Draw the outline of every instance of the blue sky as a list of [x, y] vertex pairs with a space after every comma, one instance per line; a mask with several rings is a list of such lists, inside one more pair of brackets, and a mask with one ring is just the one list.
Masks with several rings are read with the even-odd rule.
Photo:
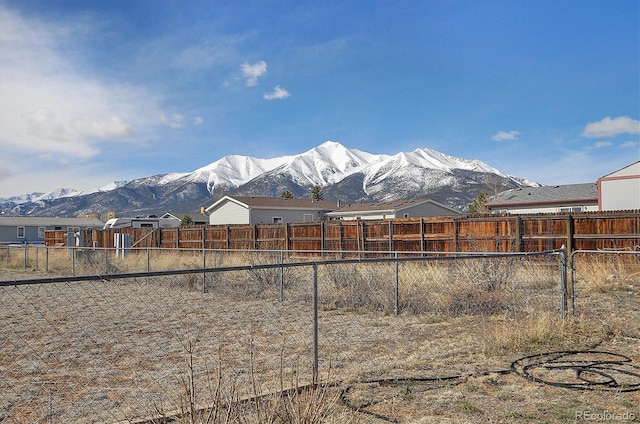
[[62, 188], [93, 189], [115, 180], [127, 180], [162, 173], [192, 171], [231, 153], [265, 158], [300, 153], [329, 140], [372, 153], [394, 153], [428, 147], [454, 156], [481, 160], [509, 174], [548, 184], [589, 182], [640, 159], [640, 3], [636, 0], [541, 0], [475, 1], [469, 0], [371, 1], [150, 1], [60, 1], [0, 0], [0, 197]]

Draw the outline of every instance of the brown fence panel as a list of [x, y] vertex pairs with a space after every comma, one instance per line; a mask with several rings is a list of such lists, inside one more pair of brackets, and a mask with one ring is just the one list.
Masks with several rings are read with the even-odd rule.
[[325, 251], [330, 251], [341, 252], [343, 249], [343, 226], [341, 221], [330, 221], [324, 223], [324, 247]]
[[522, 242], [523, 250], [528, 252], [549, 250], [561, 248], [563, 245], [567, 245], [567, 236], [569, 228], [569, 222], [567, 218], [562, 216], [545, 216], [543, 217], [538, 216], [534, 217], [522, 217]]
[[259, 225], [256, 230], [257, 238], [257, 249], [262, 250], [286, 250], [287, 234], [287, 226], [283, 224], [267, 224], [263, 225]]
[[390, 221], [387, 220], [383, 221], [361, 221], [361, 233], [364, 244], [364, 251], [373, 252], [390, 251], [390, 232], [389, 225]]
[[160, 230], [161, 235], [160, 240], [160, 247], [165, 248], [178, 248], [178, 241], [179, 239], [178, 228], [164, 228]]
[[422, 230], [424, 241], [422, 250], [438, 252], [454, 252], [458, 250], [457, 241], [458, 235], [457, 233], [458, 221], [451, 218], [447, 219], [437, 218], [424, 218], [422, 225], [423, 230]]
[[256, 247], [256, 225], [229, 225], [229, 249], [240, 249], [238, 250], [255, 249]]
[[288, 228], [289, 234], [288, 238], [289, 242], [289, 249], [297, 251], [318, 251], [323, 250], [323, 233], [322, 235], [323, 225], [319, 222], [309, 222], [307, 223], [295, 223], [289, 224]]
[[602, 216], [578, 216], [573, 218], [574, 224], [574, 229], [573, 233], [574, 241], [574, 249], [579, 250], [634, 250], [640, 248], [640, 215], [634, 216], [614, 216], [610, 217]]
[[[627, 249], [640, 249], [640, 211], [619, 213], [588, 213], [572, 215], [544, 215], [410, 218], [387, 220], [367, 220], [312, 222], [284, 224], [252, 224], [238, 225], [192, 226], [173, 228], [132, 228], [97, 230], [81, 230], [84, 238], [83, 247], [114, 247], [114, 233], [130, 234], [132, 248], [162, 247], [167, 248], [245, 249], [349, 252], [355, 251], [382, 252], [392, 251], [419, 252], [506, 252], [523, 251], [530, 252], [557, 249], [564, 245], [570, 250]], [[47, 246], [67, 245], [67, 236], [65, 231], [45, 231], [45, 242]]]
[[213, 226], [205, 226], [205, 245], [206, 249], [228, 249], [228, 236], [229, 232], [228, 230], [228, 226], [218, 225]]
[[464, 220], [460, 220], [458, 224], [458, 246], [461, 252], [511, 252], [515, 251], [516, 241], [515, 243], [516, 231], [515, 219], [504, 217], [502, 218], [471, 218]]
[[66, 244], [66, 232], [61, 230], [54, 231], [45, 231], [45, 246], [62, 246]]

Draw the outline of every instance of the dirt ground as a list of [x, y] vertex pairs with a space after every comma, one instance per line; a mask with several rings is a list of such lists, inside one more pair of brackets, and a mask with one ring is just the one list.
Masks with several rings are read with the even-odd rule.
[[[228, 399], [244, 399], [309, 384], [312, 380], [313, 319], [308, 294], [279, 301], [269, 294], [263, 298], [236, 297], [228, 292], [197, 290], [190, 281], [170, 279], [155, 282], [141, 279], [1, 287], [0, 297], [0, 423], [99, 423], [136, 422], [146, 417], [170, 416], [185, 412], [185, 393], [200, 411], [211, 405], [218, 387]], [[530, 317], [514, 317], [508, 313], [485, 316], [447, 316], [428, 314], [403, 314], [334, 307], [319, 310], [318, 380], [328, 385], [325, 398], [331, 406], [317, 422], [342, 423], [474, 423], [610, 421], [640, 422], [640, 281], [634, 276], [595, 290], [581, 287], [575, 314], [563, 323], [554, 308], [533, 310]], [[18, 277], [4, 273], [0, 280]]]

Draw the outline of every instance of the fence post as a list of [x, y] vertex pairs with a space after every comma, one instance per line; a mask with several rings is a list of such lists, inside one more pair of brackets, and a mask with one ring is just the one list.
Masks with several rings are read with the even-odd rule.
[[284, 267], [282, 266], [284, 262], [284, 250], [280, 250], [280, 265], [281, 263], [280, 272], [280, 293], [279, 298], [280, 302], [284, 302]]
[[[388, 234], [389, 232], [388, 248], [389, 252], [392, 252], [393, 250], [393, 227], [392, 220], [388, 220]], [[392, 255], [392, 253], [389, 254]]]
[[420, 220], [420, 250], [423, 254], [424, 257], [425, 245], [424, 224], [424, 218], [421, 217]]
[[398, 253], [396, 250], [395, 255], [395, 279], [394, 296], [395, 300], [394, 307], [394, 312], [395, 316], [399, 316], [399, 266]]
[[45, 272], [48, 273], [49, 269], [49, 246], [46, 246], [45, 244]]
[[572, 251], [570, 257], [569, 265], [570, 267], [570, 286], [571, 306], [571, 315], [574, 316], [575, 314], [575, 255], [576, 251]]
[[561, 316], [563, 321], [565, 320], [567, 308], [567, 265], [566, 261], [567, 259], [566, 252], [567, 254], [567, 249], [565, 245], [563, 245], [560, 250], [560, 298], [561, 302], [560, 306], [561, 310]]
[[28, 267], [28, 245], [26, 244], [24, 244], [24, 269], [26, 270]]
[[[203, 270], [206, 270], [206, 252], [204, 240], [205, 234], [205, 229], [203, 229], [203, 241], [202, 258], [203, 264], [202, 262]], [[206, 271], [203, 271], [203, 293], [206, 293], [206, 275], [207, 275]]]
[[515, 232], [516, 242], [515, 251], [518, 252], [523, 252], [523, 248], [522, 219], [520, 216], [516, 216], [515, 219]]
[[312, 382], [314, 386], [317, 384], [318, 372], [318, 281], [317, 272], [318, 268], [317, 263], [312, 263], [313, 278], [312, 289], [313, 293], [312, 298], [313, 308], [313, 343], [312, 341], [313, 357]]

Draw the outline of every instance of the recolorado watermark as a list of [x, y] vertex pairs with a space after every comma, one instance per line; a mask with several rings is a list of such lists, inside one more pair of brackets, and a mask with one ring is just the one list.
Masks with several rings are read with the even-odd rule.
[[595, 421], [604, 422], [611, 421], [609, 422], [622, 421], [620, 422], [629, 421], [634, 421], [636, 418], [636, 414], [629, 411], [618, 413], [607, 411], [598, 412], [586, 411], [576, 411], [575, 416], [575, 421]]

